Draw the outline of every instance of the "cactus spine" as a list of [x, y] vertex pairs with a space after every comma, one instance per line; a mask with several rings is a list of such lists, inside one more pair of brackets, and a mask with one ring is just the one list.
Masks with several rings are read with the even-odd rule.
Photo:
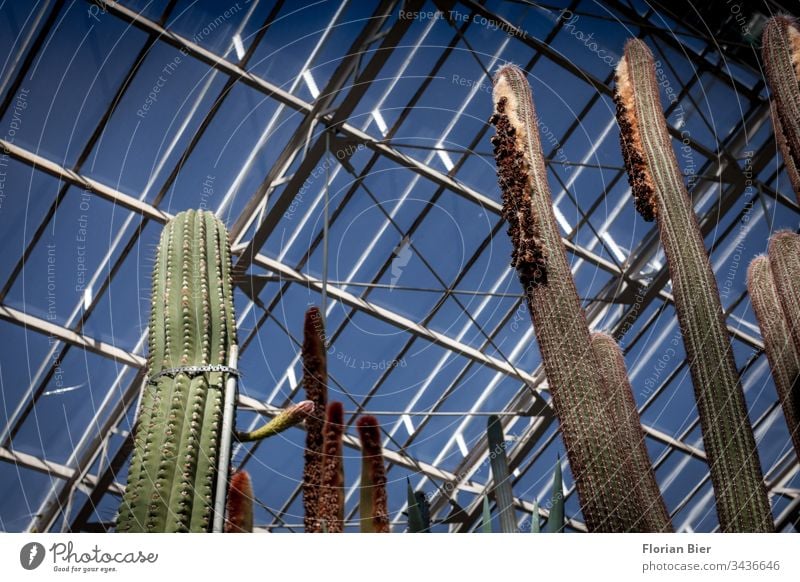
[[370, 533], [389, 533], [388, 505], [386, 487], [386, 474], [380, 436], [380, 427], [377, 420], [374, 416], [365, 416], [359, 419], [357, 425], [362, 448], [362, 467], [360, 493], [361, 532]]
[[250, 477], [248, 472], [244, 470], [239, 470], [232, 475], [227, 499], [226, 510], [225, 533], [252, 533], [254, 520], [253, 517], [253, 491]]
[[766, 352], [779, 398], [796, 453], [800, 459], [800, 353], [793, 340], [773, 278], [770, 261], [765, 255], [752, 260], [748, 272], [748, 291], [761, 330]]
[[512, 262], [523, 284], [541, 352], [546, 373], [581, 502], [584, 517], [590, 531], [629, 531], [635, 528], [637, 516], [629, 501], [632, 480], [625, 470], [623, 449], [607, 410], [606, 391], [591, 345], [589, 330], [571, 274], [553, 211], [530, 89], [523, 72], [512, 64], [501, 68], [494, 78], [494, 114], [490, 120], [496, 127], [496, 136], [492, 139], [503, 198], [503, 215], [508, 223], [513, 246]]
[[324, 427], [324, 440], [322, 450], [322, 466], [317, 517], [321, 526], [324, 522], [327, 532], [340, 534], [343, 530], [344, 514], [344, 478], [342, 454], [342, 445], [344, 429], [343, 408], [341, 402], [332, 402], [327, 406], [326, 419]]
[[652, 54], [642, 41], [636, 39], [626, 42], [624, 54], [617, 68], [617, 85], [615, 94], [623, 155], [637, 207], [645, 219], [656, 217], [670, 272], [676, 309], [693, 381], [702, 432], [716, 499], [720, 526], [723, 531], [770, 531], [774, 529], [752, 429], [748, 420], [743, 392], [739, 383], [715, 280], [695, 215], [672, 148], [659, 98]]
[[632, 473], [635, 477], [633, 496], [642, 513], [641, 517], [643, 529], [649, 532], [674, 532], [671, 521], [652, 468], [645, 441], [645, 437], [627, 372], [622, 352], [613, 337], [603, 333], [592, 333], [592, 346], [609, 389], [609, 400], [613, 410], [613, 417], [616, 421], [626, 443], [626, 447], [631, 451], [630, 460]]
[[800, 173], [798, 169], [800, 162], [800, 32], [794, 19], [783, 15], [771, 18], [764, 27], [762, 56], [765, 64], [768, 83], [773, 96], [771, 108], [774, 132], [785, 163], [788, 176], [799, 202], [800, 200]]
[[307, 433], [304, 455], [303, 496], [305, 531], [311, 533], [319, 531], [319, 522], [317, 518], [322, 471], [323, 430], [327, 403], [327, 366], [324, 325], [319, 308], [312, 307], [305, 313], [304, 328], [304, 339], [302, 348], [303, 380], [306, 396], [314, 405], [314, 412], [305, 420]]
[[[122, 532], [141, 532], [206, 531], [210, 530], [222, 413], [222, 399], [226, 372], [181, 373], [159, 376], [145, 387], [135, 431], [135, 445], [125, 494], [120, 508], [117, 529]], [[148, 370], [151, 378], [164, 370], [185, 366], [226, 365], [231, 347], [237, 342], [232, 298], [230, 250], [225, 226], [209, 212], [189, 210], [178, 214], [165, 227], [162, 233], [153, 278], [152, 307], [149, 332]]]

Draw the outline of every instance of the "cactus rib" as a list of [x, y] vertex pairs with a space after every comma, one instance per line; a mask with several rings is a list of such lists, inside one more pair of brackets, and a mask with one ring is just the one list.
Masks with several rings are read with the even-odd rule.
[[629, 531], [634, 527], [636, 516], [628, 501], [631, 480], [624, 467], [619, 440], [608, 416], [603, 383], [590, 343], [589, 330], [571, 274], [553, 211], [530, 88], [523, 72], [517, 66], [505, 65], [494, 76], [494, 113], [490, 120], [498, 130], [493, 140], [499, 182], [503, 195], [503, 215], [508, 220], [514, 251], [511, 263], [517, 270], [525, 291], [551, 391], [588, 528], [592, 531]]
[[305, 531], [311, 533], [319, 531], [319, 521], [317, 517], [317, 511], [319, 503], [319, 493], [321, 485], [323, 434], [327, 402], [327, 366], [324, 325], [320, 311], [314, 306], [306, 311], [304, 322], [304, 339], [302, 348], [303, 376], [303, 384], [307, 399], [314, 403], [314, 411], [306, 420], [306, 444], [304, 454], [303, 492], [304, 522]]
[[622, 352], [614, 338], [607, 334], [598, 332], [592, 334], [592, 346], [609, 388], [609, 398], [613, 411], [612, 415], [623, 435], [627, 447], [631, 452], [630, 461], [635, 478], [633, 496], [642, 512], [641, 518], [644, 531], [652, 532], [670, 532], [674, 531], [669, 515], [654, 474], [648, 453], [639, 415], [628, 376]]
[[[773, 531], [773, 524], [752, 429], [749, 423], [743, 392], [739, 383], [714, 276], [703, 242], [699, 227], [672, 148], [660, 102], [652, 55], [644, 42], [634, 38], [626, 43], [624, 54], [617, 68], [617, 89], [615, 93], [623, 152], [636, 150], [643, 161], [654, 185], [655, 211], [671, 277], [676, 309], [693, 381], [701, 428], [717, 502], [718, 517], [723, 531]], [[632, 159], [629, 153], [624, 159], [634, 194], [639, 185]]]
[[[197, 375], [180, 372], [173, 377], [160, 376], [148, 384], [144, 392], [135, 428], [134, 451], [126, 490], [117, 521], [117, 530], [123, 532], [206, 531], [210, 530], [222, 412], [222, 394], [226, 372], [207, 372]], [[231, 266], [226, 228], [212, 213], [191, 210], [177, 214], [166, 226], [162, 234], [154, 273], [149, 339], [148, 370], [151, 378], [166, 369], [186, 366], [227, 364], [228, 353], [236, 341], [230, 275]]]
[[387, 494], [386, 489], [386, 474], [383, 457], [380, 434], [380, 427], [376, 418], [368, 415], [360, 418], [357, 423], [358, 430], [362, 448], [362, 468], [360, 490], [361, 531], [368, 533], [389, 533], [389, 524]]
[[747, 283], [748, 291], [761, 331], [767, 356], [776, 388], [796, 454], [800, 459], [800, 353], [793, 340], [773, 278], [770, 261], [765, 255], [753, 260], [749, 266]]

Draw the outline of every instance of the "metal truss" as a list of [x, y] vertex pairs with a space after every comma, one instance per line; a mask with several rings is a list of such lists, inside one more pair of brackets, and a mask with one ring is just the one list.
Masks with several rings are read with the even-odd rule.
[[[283, 4], [277, 1], [245, 54], [234, 59], [230, 50], [222, 56], [169, 29], [167, 22], [176, 1], [169, 2], [159, 20], [149, 19], [117, 2], [94, 0], [106, 13], [147, 33], [147, 39], [131, 70], [72, 168], [2, 139], [0, 145], [10, 157], [59, 180], [59, 194], [0, 292], [0, 319], [57, 340], [0, 434], [0, 460], [54, 476], [54, 484], [27, 529], [48, 532], [61, 520], [61, 529], [77, 531], [106, 526], [90, 522], [95, 508], [106, 494], [121, 495], [124, 486], [114, 479], [131, 452], [132, 436], [122, 427], [143, 386], [145, 334], [131, 352], [86, 335], [76, 310], [67, 325], [59, 325], [5, 304], [5, 299], [70, 186], [88, 191], [128, 211], [130, 224], [140, 224], [133, 236], [113, 242], [122, 252], [112, 261], [112, 248], [103, 263], [111, 266], [106, 277], [94, 274], [103, 293], [137, 242], [143, 226], [151, 222], [163, 224], [172, 216], [158, 207], [235, 83], [244, 84], [298, 116], [300, 122], [256, 190], [250, 193], [231, 230], [239, 287], [250, 299], [245, 315], [254, 309], [258, 322], [242, 343], [242, 355], [291, 285], [309, 289], [346, 308], [350, 314], [363, 313], [405, 332], [408, 337], [395, 359], [402, 358], [419, 339], [442, 348], [441, 366], [452, 353], [463, 357], [465, 362], [448, 386], [436, 386], [437, 398], [410, 436], [400, 441], [396, 425], [386, 429], [385, 459], [390, 467], [414, 472], [437, 488], [431, 506], [433, 518], [443, 520], [459, 492], [470, 498], [450, 525], [451, 531], [469, 531], [479, 520], [481, 497], [493, 484], [473, 478], [489, 454], [485, 437], [480, 438], [452, 471], [442, 467], [456, 439], [453, 434], [434, 462], [424, 462], [406, 451], [474, 367], [492, 369], [495, 383], [511, 377], [519, 388], [502, 412], [506, 431], [524, 426], [508, 456], [515, 483], [521, 481], [557, 435], [542, 368], [526, 372], [512, 363], [516, 354], [533, 340], [530, 330], [513, 346], [498, 350], [494, 341], [520, 306], [517, 298], [476, 348], [457, 334], [437, 332], [430, 323], [463, 278], [502, 227], [500, 203], [459, 181], [455, 174], [486, 139], [484, 127], [446, 173], [403, 152], [391, 139], [453, 49], [466, 40], [470, 23], [452, 23], [454, 35], [429, 75], [383, 140], [352, 124], [349, 118], [401, 42], [406, 46], [411, 22], [394, 17], [400, 1], [385, 0], [378, 3], [313, 103], [249, 71], [247, 64]], [[422, 180], [438, 188], [433, 198], [455, 195], [477, 205], [497, 220], [493, 228], [454, 281], [444, 281], [429, 264], [442, 287], [441, 299], [419, 323], [368, 298], [390, 265], [391, 255], [360, 294], [352, 290], [356, 281], [333, 282], [303, 271], [313, 251], [327, 243], [321, 230], [300, 262], [292, 264], [260, 252], [312, 171], [335, 148], [344, 144], [364, 145], [371, 159], [359, 174], [345, 163], [341, 164], [354, 177], [340, 207], [328, 215], [324, 233], [356, 191], [375, 198], [363, 179], [378, 161], [388, 161], [405, 170], [410, 180]], [[150, 204], [87, 175], [83, 165], [149, 50], [161, 42], [207, 65], [212, 73], [196, 105], [210, 89], [212, 76], [220, 75], [226, 84]], [[37, 403], [52, 376], [52, 355], [76, 348], [97, 354], [118, 364], [118, 374], [68, 462], [63, 464], [13, 450], [13, 438]], [[619, 337], [626, 337], [625, 350], [633, 348], [672, 300], [666, 267], [644, 278], [641, 274], [659, 250], [657, 232], [650, 230], [623, 264], [603, 256], [595, 247], [606, 245], [602, 239], [581, 245], [572, 238], [604, 201], [605, 192], [598, 192], [595, 200], [582, 212], [581, 220], [563, 240], [579, 267], [584, 262], [610, 276], [601, 292], [584, 303], [590, 326], [602, 325]], [[699, 174], [717, 178], [703, 181], [691, 194], [696, 202], [712, 195], [715, 202], [699, 222], [706, 235], [743, 195], [746, 182], [737, 161], [747, 146], [747, 135], [768, 121], [769, 107], [756, 90], [746, 86], [721, 69], [703, 60], [700, 68], [747, 99], [748, 111], [716, 152], [690, 138], [687, 143], [705, 162]], [[595, 94], [559, 142], [565, 144], [597, 100], [612, 93], [611, 78], [599, 79], [550, 46], [564, 22], [556, 22], [545, 41], [538, 40], [477, 0], [461, 0], [460, 7], [493, 23], [508, 35], [504, 42], [521, 42], [532, 50], [528, 70], [544, 58], [594, 89]], [[785, 454], [766, 475], [769, 493], [791, 499], [775, 521], [779, 529], [798, 519], [800, 493], [786, 485], [798, 469], [796, 460]], [[64, 2], [44, 3], [36, 17], [42, 26], [24, 40], [28, 52], [14, 78], [1, 79], [0, 84], [18, 88]], [[678, 435], [670, 435], [654, 426], [644, 425], [646, 436], [668, 448], [654, 463], [659, 468], [674, 453], [705, 462], [704, 451], [689, 439], [694, 422]], [[642, 33], [675, 50], [684, 50], [680, 38], [647, 25], [650, 15], [642, 16], [621, 1], [610, 2], [615, 11], [642, 28]], [[265, 300], [260, 287], [243, 275], [253, 266], [275, 275], [282, 289]], [[754, 362], [764, 349], [761, 340], [731, 321], [727, 324], [732, 337], [754, 350]], [[797, 204], [768, 187], [771, 180], [755, 181], [760, 194], [796, 213]], [[239, 406], [263, 416], [274, 416], [277, 406], [240, 395]], [[769, 143], [752, 158], [755, 176], [775, 158], [774, 144]], [[383, 372], [361, 400], [352, 399], [359, 412], [365, 409], [392, 372]], [[300, 491], [297, 487], [264, 529], [291, 528], [282, 517]], [[684, 368], [684, 363], [665, 379], [640, 410], [644, 413]], [[265, 133], [239, 172], [233, 191], [249, 171], [269, 132]], [[652, 304], [660, 306], [633, 338], [624, 336]], [[414, 406], [434, 382], [430, 380], [411, 396], [408, 406], [397, 415], [416, 413]], [[678, 504], [677, 513], [692, 501], [707, 481], [707, 476]], [[645, 289], [643, 305], [625, 307], [625, 299]], [[534, 507], [523, 498], [515, 498], [516, 507], [528, 515]], [[470, 321], [464, 329], [479, 327], [469, 308], [457, 302]], [[754, 423], [757, 428], [768, 424], [775, 405]], [[480, 401], [464, 415], [456, 434], [478, 409]], [[333, 341], [345, 330], [349, 318], [329, 334]], [[358, 440], [347, 434], [344, 445], [358, 450]], [[608, 189], [626, 177], [618, 167]], [[333, 21], [308, 59], [316, 55], [333, 25]], [[586, 531], [580, 520], [570, 519], [570, 529]], [[488, 57], [474, 55], [482, 69], [487, 72]], [[112, 450], [110, 436], [121, 435], [123, 443]], [[243, 465], [258, 452], [257, 444], [248, 449]], [[77, 490], [88, 497], [79, 507], [74, 504]], [[444, 0], [436, 5], [445, 11], [458, 3]], [[388, 214], [383, 227], [400, 230]], [[395, 524], [403, 523], [401, 507], [392, 517]], [[734, 227], [729, 227], [712, 247], [716, 248]], [[681, 88], [681, 97], [690, 95], [691, 84]], [[422, 223], [425, 212], [412, 225], [411, 233]], [[1, 115], [11, 103], [8, 97], [0, 106]], [[218, 211], [222, 212], [230, 202], [229, 192]], [[743, 295], [734, 302], [729, 313], [747, 297]], [[711, 39], [706, 39], [708, 53], [715, 50]], [[423, 2], [412, 2], [405, 9], [419, 8]], [[506, 270], [497, 285], [514, 273]], [[348, 387], [331, 378], [344, 393]], [[289, 402], [296, 389], [284, 392]], [[671, 127], [672, 134], [680, 139], [680, 130]], [[97, 475], [90, 470], [99, 463]]]

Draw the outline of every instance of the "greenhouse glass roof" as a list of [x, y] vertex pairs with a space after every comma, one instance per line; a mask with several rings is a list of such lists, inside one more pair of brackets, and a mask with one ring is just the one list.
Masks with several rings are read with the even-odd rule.
[[[136, 406], [145, 383], [151, 273], [162, 224], [182, 209], [201, 208], [215, 212], [228, 226], [237, 272], [236, 305], [240, 346], [239, 427], [253, 427], [289, 403], [302, 400], [300, 349], [304, 311], [313, 304], [323, 309], [328, 339], [329, 397], [345, 404], [346, 529], [357, 530], [360, 459], [354, 421], [364, 412], [377, 416], [383, 429], [392, 530], [406, 529], [406, 480], [429, 496], [435, 531], [470, 531], [479, 526], [483, 495], [491, 480], [485, 431], [489, 413], [502, 417], [520, 525], [529, 521], [534, 499], [546, 509], [554, 463], [563, 463], [569, 530], [585, 530], [521, 286], [513, 272], [491, 147], [491, 73], [509, 61], [526, 70], [536, 104], [556, 215], [590, 327], [614, 334], [622, 346], [657, 478], [678, 531], [715, 531], [718, 523], [690, 378], [657, 228], [636, 215], [622, 159], [612, 94], [614, 70], [626, 38], [639, 37], [652, 49], [673, 144], [711, 256], [778, 529], [792, 532], [800, 518], [799, 471], [746, 289], [746, 267], [776, 229], [798, 229], [799, 211], [776, 146], [758, 43], [743, 30], [743, 10], [751, 28], [784, 8], [772, 0], [704, 13], [686, 3], [625, 0], [539, 3], [471, 0], [423, 2], [157, 0], [0, 2], [0, 144], [0, 330], [3, 348], [0, 358], [0, 531], [105, 531], [112, 528], [126, 480]], [[254, 482], [257, 528], [277, 532], [303, 530], [302, 479], [304, 431], [297, 427], [269, 440], [234, 447], [233, 465], [248, 469]]]

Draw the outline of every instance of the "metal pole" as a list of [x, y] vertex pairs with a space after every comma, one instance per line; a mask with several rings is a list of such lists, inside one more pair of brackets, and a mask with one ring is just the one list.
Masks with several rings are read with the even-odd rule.
[[[226, 499], [228, 476], [230, 465], [231, 446], [234, 427], [234, 417], [237, 387], [235, 374], [229, 373], [225, 386], [222, 428], [219, 452], [219, 458], [215, 499], [214, 506], [213, 532], [222, 533], [224, 523]], [[233, 345], [230, 350], [228, 365], [231, 369], [237, 369], [238, 359], [238, 345]]]

